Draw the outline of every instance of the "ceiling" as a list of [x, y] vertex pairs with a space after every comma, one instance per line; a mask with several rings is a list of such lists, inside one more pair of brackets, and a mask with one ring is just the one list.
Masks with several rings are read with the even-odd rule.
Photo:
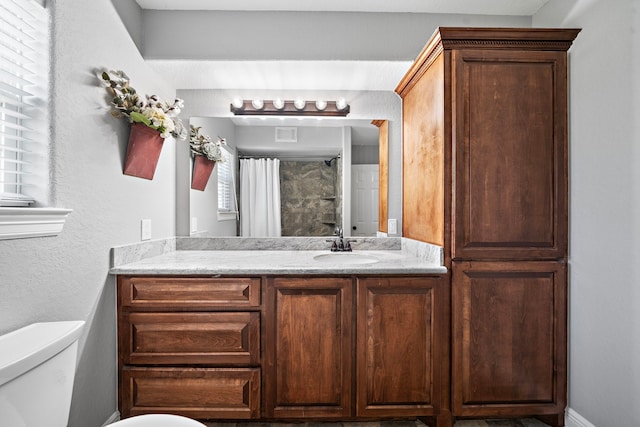
[[246, 11], [314, 11], [363, 12], [398, 12], [421, 13], [450, 13], [473, 14], [502, 15], [534, 15], [548, 0], [156, 0], [155, 0], [135, 0], [144, 9], [185, 10], [223, 10]]

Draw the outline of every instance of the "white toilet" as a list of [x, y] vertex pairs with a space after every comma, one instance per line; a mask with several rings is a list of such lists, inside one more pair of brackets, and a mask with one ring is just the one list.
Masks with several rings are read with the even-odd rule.
[[[76, 365], [78, 340], [84, 325], [84, 321], [68, 321], [62, 322], [35, 323], [0, 337], [0, 426], [21, 427], [66, 427], [68, 422], [72, 391]], [[205, 425], [190, 419], [172, 415], [156, 414], [137, 416], [110, 424], [115, 427], [201, 427]]]
[[54, 427], [63, 427], [67, 425], [77, 357], [77, 342], [84, 324], [83, 320], [63, 322], [35, 323], [0, 337], [0, 426], [23, 427], [49, 426]]
[[192, 419], [174, 415], [162, 414], [146, 414], [132, 417], [110, 424], [106, 427], [205, 427], [205, 425]]

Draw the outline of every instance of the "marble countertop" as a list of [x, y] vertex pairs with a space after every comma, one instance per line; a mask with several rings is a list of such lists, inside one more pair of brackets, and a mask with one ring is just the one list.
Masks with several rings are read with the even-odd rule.
[[[328, 260], [318, 260], [313, 257], [320, 255], [333, 254], [327, 250], [176, 250], [111, 267], [110, 273], [115, 274], [170, 275], [198, 275], [202, 274], [237, 275], [288, 275], [309, 274], [314, 275], [355, 274], [444, 274], [448, 271], [444, 266], [430, 261], [403, 250], [360, 250], [349, 253], [333, 253], [339, 256], [344, 255], [344, 262], [338, 257], [332, 257]], [[350, 254], [367, 257], [367, 259], [351, 259]]]

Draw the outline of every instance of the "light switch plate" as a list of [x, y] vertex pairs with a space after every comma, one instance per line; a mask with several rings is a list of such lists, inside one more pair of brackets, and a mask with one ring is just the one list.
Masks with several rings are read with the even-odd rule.
[[141, 222], [141, 240], [150, 240], [151, 238], [151, 219], [142, 219]]
[[388, 225], [387, 230], [388, 234], [396, 234], [398, 233], [397, 226], [397, 219], [388, 219]]

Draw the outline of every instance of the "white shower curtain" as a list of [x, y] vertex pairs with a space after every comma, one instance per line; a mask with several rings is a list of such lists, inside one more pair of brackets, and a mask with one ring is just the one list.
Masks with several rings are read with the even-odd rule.
[[279, 168], [279, 159], [241, 159], [240, 164], [240, 211], [241, 237], [281, 237], [281, 210]]

